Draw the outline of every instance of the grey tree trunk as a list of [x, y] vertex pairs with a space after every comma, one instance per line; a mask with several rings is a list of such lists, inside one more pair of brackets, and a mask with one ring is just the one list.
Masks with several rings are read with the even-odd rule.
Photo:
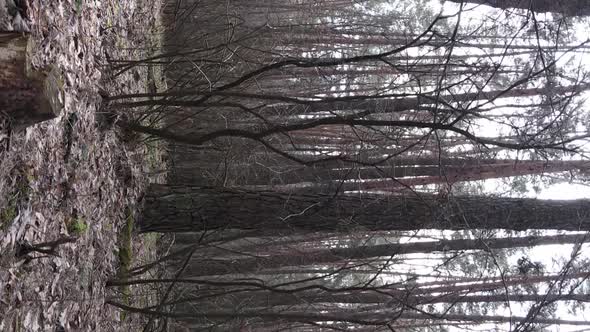
[[500, 249], [558, 244], [573, 244], [587, 241], [585, 235], [559, 235], [540, 237], [518, 237], [498, 238], [485, 240], [481, 239], [469, 239], [415, 242], [403, 244], [389, 244], [369, 246], [358, 246], [347, 248], [340, 248], [295, 251], [285, 254], [265, 255], [257, 258], [255, 253], [245, 253], [251, 258], [225, 260], [221, 259], [203, 259], [199, 257], [195, 257], [187, 268], [185, 275], [193, 277], [211, 275], [252, 273], [264, 269], [276, 269], [285, 267], [319, 265], [339, 263], [345, 264], [353, 260], [376, 259], [380, 257], [391, 257], [405, 254], [465, 250], [483, 250]]
[[586, 0], [449, 0], [458, 3], [464, 2], [465, 3], [478, 4], [490, 6], [495, 8], [506, 9], [520, 9], [531, 10], [537, 12], [548, 12], [559, 13], [568, 16], [586, 16], [590, 15], [590, 3]]
[[[330, 304], [388, 304], [392, 306], [413, 306], [440, 303], [468, 303], [491, 302], [526, 302], [557, 301], [572, 301], [589, 302], [590, 294], [505, 294], [483, 295], [466, 295], [459, 293], [436, 295], [412, 295], [408, 292], [401, 291], [397, 294], [385, 294], [372, 291], [360, 291], [358, 292], [327, 294], [314, 294], [310, 292], [298, 294], [249, 293], [242, 296], [237, 296], [221, 298], [216, 298], [216, 305], [222, 307], [235, 307], [240, 304], [247, 303], [250, 308], [266, 308], [280, 306], [286, 306], [305, 305], [321, 303]], [[191, 312], [191, 308], [202, 308], [197, 301], [187, 305], [180, 306], [179, 311]], [[180, 299], [190, 302], [191, 298]]]
[[460, 196], [444, 199], [430, 195], [374, 195], [338, 196], [319, 194], [295, 194], [208, 187], [164, 185], [154, 184], [148, 188], [144, 201], [143, 212], [139, 219], [140, 227], [143, 232], [177, 232], [233, 229], [273, 231], [277, 234], [299, 232], [372, 230], [461, 229], [510, 229], [515, 230], [538, 229], [556, 229], [573, 231], [590, 230], [590, 200], [572, 200], [568, 201], [552, 200], [545, 201], [532, 199]]

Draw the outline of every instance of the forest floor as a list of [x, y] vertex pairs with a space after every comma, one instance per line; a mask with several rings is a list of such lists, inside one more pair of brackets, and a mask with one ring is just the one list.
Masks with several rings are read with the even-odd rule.
[[[99, 90], [109, 94], [147, 92], [162, 83], [153, 68], [139, 67], [113, 78], [106, 65], [109, 59], [141, 58], [158, 48], [158, 17], [161, 2], [148, 0], [51, 0], [30, 0], [28, 10], [31, 22], [33, 65], [39, 69], [53, 65], [63, 76], [60, 88], [64, 108], [58, 118], [12, 134], [6, 150], [6, 140], [1, 142], [0, 155], [0, 331], [134, 331], [141, 322], [118, 312], [115, 308], [104, 304], [105, 300], [115, 298], [122, 302], [149, 301], [151, 297], [139, 298], [140, 290], [133, 290], [133, 298], [127, 290], [105, 289], [106, 280], [115, 276], [128, 266], [153, 258], [157, 239], [152, 236], [138, 236], [131, 230], [138, 202], [147, 183], [162, 181], [163, 174], [157, 171], [163, 167], [162, 149], [156, 145], [141, 144], [140, 138], [127, 136], [111, 124], [105, 127], [100, 120], [104, 107]], [[17, 257], [17, 250], [25, 244], [36, 244], [66, 237], [75, 237], [76, 241], [60, 245], [53, 256], [34, 252], [25, 257]]]

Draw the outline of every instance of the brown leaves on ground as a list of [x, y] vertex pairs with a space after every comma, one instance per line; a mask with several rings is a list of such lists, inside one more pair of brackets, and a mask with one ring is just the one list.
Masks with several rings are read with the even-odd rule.
[[[130, 93], [145, 91], [147, 74], [144, 68], [120, 76], [115, 80], [107, 80], [103, 70], [107, 53], [111, 57], [139, 57], [143, 54], [126, 50], [143, 45], [159, 9], [159, 1], [137, 0], [118, 1], [30, 0], [28, 10], [34, 42], [33, 66], [40, 68], [56, 67], [63, 76], [61, 86], [64, 108], [60, 117], [11, 135], [9, 151], [0, 150], [0, 331], [54, 331], [59, 325], [67, 331], [112, 331], [128, 329], [120, 324], [118, 312], [104, 303], [107, 292], [104, 286], [106, 279], [115, 275], [117, 266], [117, 232], [125, 223], [126, 208], [133, 209], [146, 181], [143, 148], [131, 149], [123, 143], [114, 129], [97, 130], [96, 116], [101, 107], [100, 88], [112, 93], [124, 91]], [[77, 241], [65, 241], [56, 246], [53, 254], [36, 251], [28, 252], [26, 257], [16, 257], [15, 252], [19, 247], [54, 241], [74, 235]]]

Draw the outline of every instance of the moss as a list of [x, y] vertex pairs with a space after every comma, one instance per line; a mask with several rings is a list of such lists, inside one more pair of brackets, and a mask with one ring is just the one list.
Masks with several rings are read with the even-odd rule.
[[9, 227], [13, 220], [16, 218], [17, 214], [17, 209], [16, 205], [13, 200], [10, 200], [8, 205], [4, 208], [0, 209], [0, 230], [4, 230]]
[[71, 234], [80, 235], [84, 234], [88, 230], [88, 226], [84, 219], [75, 217], [66, 221], [66, 227], [69, 233]]
[[75, 3], [75, 7], [74, 9], [77, 14], [80, 14], [82, 10], [83, 6], [83, 0], [76, 0]]

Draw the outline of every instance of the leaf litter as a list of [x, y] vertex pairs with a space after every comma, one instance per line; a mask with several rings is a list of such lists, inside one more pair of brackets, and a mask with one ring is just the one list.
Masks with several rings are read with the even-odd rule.
[[[60, 86], [63, 110], [57, 118], [11, 134], [8, 150], [0, 148], [0, 331], [53, 331], [61, 329], [68, 331], [121, 331], [141, 322], [128, 317], [123, 323], [117, 310], [104, 304], [105, 299], [118, 295], [105, 288], [105, 281], [117, 274], [117, 234], [126, 222], [126, 211], [136, 209], [138, 200], [148, 181], [161, 181], [163, 174], [158, 178], [147, 179], [146, 147], [131, 147], [125, 144], [116, 128], [99, 129], [97, 118], [103, 102], [98, 90], [104, 89], [108, 94], [146, 92], [148, 69], [141, 67], [110, 80], [106, 70], [107, 58], [138, 58], [146, 56], [144, 47], [158, 22], [160, 1], [138, 0], [87, 0], [29, 0], [28, 5], [31, 37], [33, 41], [33, 66], [37, 68], [55, 67], [64, 79]], [[19, 246], [54, 241], [67, 236], [77, 236], [77, 241], [60, 244], [53, 253], [30, 252], [26, 257], [15, 257]], [[151, 257], [152, 249], [134, 240], [134, 253], [140, 257]]]

